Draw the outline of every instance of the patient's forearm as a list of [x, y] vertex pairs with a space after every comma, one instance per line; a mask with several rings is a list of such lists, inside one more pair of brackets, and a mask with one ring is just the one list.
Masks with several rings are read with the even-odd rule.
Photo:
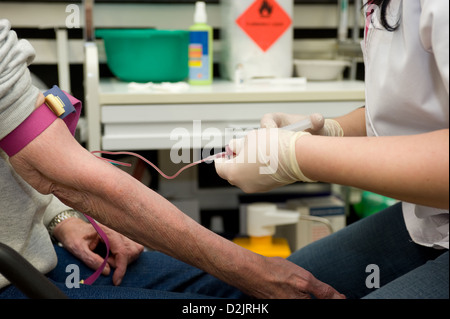
[[98, 159], [83, 148], [74, 140], [61, 120], [57, 120], [36, 139], [10, 160], [17, 172], [35, 188], [42, 193], [53, 193], [65, 203], [92, 217], [107, 226], [146, 246], [162, 252], [198, 267], [229, 283], [244, 285], [243, 280], [236, 280], [236, 267], [256, 265], [255, 259], [260, 257], [241, 248], [203, 227], [184, 214], [165, 199], [124, 172], [110, 164]]
[[[130, 176], [116, 168], [111, 166], [105, 171], [104, 182], [93, 189], [75, 191], [59, 185], [55, 185], [52, 192], [67, 204], [88, 214], [102, 223], [116, 230], [130, 238], [148, 247], [162, 252], [191, 264], [215, 275], [222, 279], [228, 270], [229, 263], [237, 263], [235, 252], [230, 251], [238, 248], [234, 245], [201, 226], [159, 195], [140, 183]], [[109, 165], [101, 162], [100, 166]], [[96, 178], [92, 174], [89, 178]]]

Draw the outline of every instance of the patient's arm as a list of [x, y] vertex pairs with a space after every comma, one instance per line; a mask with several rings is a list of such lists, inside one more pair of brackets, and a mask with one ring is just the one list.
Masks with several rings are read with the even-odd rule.
[[317, 280], [303, 269], [283, 259], [262, 257], [242, 248], [206, 229], [184, 214], [162, 197], [121, 170], [97, 158], [79, 145], [70, 133], [62, 120], [57, 119], [52, 125], [17, 154], [10, 158], [10, 162], [18, 173], [29, 183], [40, 192], [46, 194], [52, 193], [68, 205], [91, 216], [103, 224], [146, 246], [162, 252], [195, 266], [240, 289], [251, 296], [266, 298], [303, 298], [313, 294], [320, 298], [340, 297], [333, 288]]

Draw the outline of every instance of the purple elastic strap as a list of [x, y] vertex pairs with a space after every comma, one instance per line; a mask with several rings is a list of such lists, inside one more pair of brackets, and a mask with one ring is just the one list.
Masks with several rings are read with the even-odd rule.
[[[4, 150], [10, 158], [12, 157], [25, 147], [51, 125], [58, 117], [52, 112], [48, 106], [44, 103], [32, 113], [16, 128], [0, 141], [0, 148]], [[57, 95], [63, 100], [66, 101], [66, 112], [61, 116], [69, 129], [72, 135], [75, 135], [75, 132], [81, 111], [81, 102], [58, 88], [55, 85], [52, 89], [44, 93], [44, 95], [50, 93]]]

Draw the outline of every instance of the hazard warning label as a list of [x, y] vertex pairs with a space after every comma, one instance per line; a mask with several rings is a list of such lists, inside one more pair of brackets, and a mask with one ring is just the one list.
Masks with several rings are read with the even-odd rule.
[[236, 21], [240, 28], [265, 52], [282, 36], [291, 25], [292, 21], [290, 17], [282, 7], [278, 4], [276, 0], [255, 0], [243, 13]]

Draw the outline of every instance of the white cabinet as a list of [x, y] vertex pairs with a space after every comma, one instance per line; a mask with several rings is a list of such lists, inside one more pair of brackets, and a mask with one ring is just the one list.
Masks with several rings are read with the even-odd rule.
[[[171, 134], [176, 128], [186, 130], [193, 139], [201, 139], [202, 147], [206, 144], [218, 146], [219, 142], [201, 138], [197, 135], [213, 128], [225, 134], [225, 129], [238, 127], [245, 128], [258, 126], [261, 118], [265, 113], [276, 112], [307, 114], [318, 112], [327, 117], [337, 117], [364, 105], [364, 83], [359, 81], [323, 82], [311, 82], [304, 84], [274, 84], [269, 82], [237, 86], [231, 82], [217, 80], [210, 86], [192, 86], [181, 92], [161, 92], [149, 90], [134, 90], [129, 88], [128, 84], [112, 78], [98, 80], [97, 46], [87, 44], [86, 49], [86, 75], [85, 82], [88, 129], [88, 149], [121, 150], [150, 150], [169, 149], [178, 141], [169, 139]], [[197, 124], [201, 124], [200, 132]]]

